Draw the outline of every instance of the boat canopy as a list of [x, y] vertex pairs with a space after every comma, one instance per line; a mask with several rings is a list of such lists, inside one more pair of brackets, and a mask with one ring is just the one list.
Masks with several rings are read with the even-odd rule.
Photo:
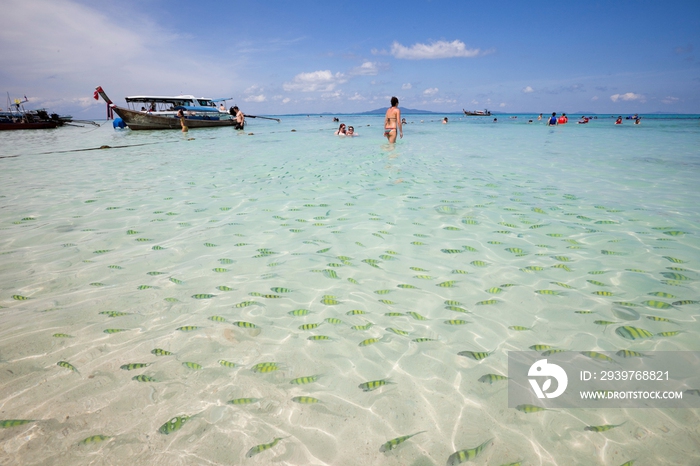
[[216, 102], [228, 100], [232, 100], [232, 98], [219, 98], [215, 99], [207, 98], [196, 98], [191, 95], [182, 95], [178, 96], [133, 96], [125, 97], [126, 102], [131, 103], [156, 103], [189, 106], [203, 106], [201, 107], [213, 106], [213, 103]]

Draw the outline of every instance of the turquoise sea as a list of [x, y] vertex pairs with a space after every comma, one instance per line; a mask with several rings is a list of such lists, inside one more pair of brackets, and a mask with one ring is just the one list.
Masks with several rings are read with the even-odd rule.
[[[340, 120], [356, 128], [358, 138], [337, 138], [331, 116], [312, 115], [249, 120], [245, 133], [227, 128], [152, 132], [115, 131], [107, 121], [103, 126], [0, 133], [0, 465], [445, 465], [455, 451], [484, 446], [472, 464], [573, 465], [700, 465], [700, 411], [691, 409], [561, 409], [527, 413], [508, 407], [507, 381], [488, 380], [487, 374], [507, 375], [507, 353], [539, 345], [574, 351], [700, 351], [700, 120], [697, 116], [652, 116], [616, 127], [610, 117], [550, 128], [530, 115], [464, 118], [453, 114], [444, 126], [439, 115], [408, 115], [403, 138], [393, 147], [382, 138], [382, 116], [343, 115]], [[654, 337], [635, 340], [623, 339], [614, 329], [626, 325], [647, 329]], [[604, 432], [586, 431], [585, 426], [620, 425]], [[390, 440], [414, 434], [391, 449], [383, 445]], [[700, 389], [699, 377], [687, 389]]]

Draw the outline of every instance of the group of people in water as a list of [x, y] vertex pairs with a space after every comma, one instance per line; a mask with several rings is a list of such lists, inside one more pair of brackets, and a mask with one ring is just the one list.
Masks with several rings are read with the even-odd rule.
[[[232, 106], [228, 112], [232, 116], [234, 121], [233, 125], [234, 129], [239, 130], [243, 130], [245, 125], [245, 116], [241, 110], [236, 106]], [[177, 111], [177, 117], [179, 120], [182, 128], [182, 132], [188, 132], [188, 128], [186, 124], [186, 118], [185, 113], [182, 108]], [[226, 112], [225, 108], [222, 103], [218, 110], [221, 112]]]
[[[403, 124], [407, 124], [405, 118], [402, 119], [400, 110], [398, 106], [399, 102], [398, 97], [391, 97], [391, 107], [386, 112], [384, 122], [384, 135], [387, 139], [389, 143], [395, 143], [398, 135], [401, 139], [403, 136]], [[358, 136], [353, 127], [340, 123], [339, 127], [335, 134], [341, 136]], [[338, 121], [336, 117], [333, 121]]]
[[[565, 113], [558, 117], [556, 112], [553, 112], [548, 122], [548, 126], [553, 126], [560, 125], [568, 123], [568, 118]], [[597, 119], [597, 115], [590, 118], [583, 115], [580, 120], [576, 123], [581, 124], [585, 124], [589, 123], [590, 119]], [[633, 119], [635, 125], [639, 125], [641, 122], [640, 118], [637, 113], [632, 117], [627, 117], [627, 119]], [[622, 125], [622, 116], [618, 116], [615, 122], [616, 125]], [[542, 114], [540, 114], [537, 120], [542, 120]]]
[[354, 127], [352, 126], [347, 126], [343, 123], [339, 124], [339, 128], [335, 133], [335, 135], [344, 136], [350, 136], [348, 137], [358, 136], [358, 134], [354, 132]]
[[[403, 125], [406, 124], [406, 119], [401, 117], [401, 112], [398, 107], [399, 101], [397, 97], [391, 97], [391, 106], [386, 112], [384, 122], [384, 135], [387, 139], [389, 143], [395, 143], [398, 135], [401, 139], [403, 136]], [[548, 126], [554, 126], [567, 124], [569, 120], [565, 112], [558, 116], [556, 112], [553, 112], [547, 123]], [[340, 123], [339, 127], [335, 134], [341, 136], [356, 136], [358, 135], [352, 126], [347, 126], [343, 123]], [[580, 124], [587, 124], [592, 119], [597, 119], [597, 116], [587, 117], [583, 115], [577, 123]], [[633, 119], [636, 125], [641, 123], [640, 117], [636, 114], [632, 117], [627, 117], [627, 119]], [[619, 116], [614, 124], [622, 124], [622, 116]], [[441, 121], [443, 125], [448, 123], [448, 118], [444, 117]], [[539, 114], [537, 121], [543, 120], [543, 114]], [[332, 119], [338, 123], [338, 118]], [[528, 124], [534, 121], [529, 119]], [[496, 117], [493, 122], [497, 122]]]

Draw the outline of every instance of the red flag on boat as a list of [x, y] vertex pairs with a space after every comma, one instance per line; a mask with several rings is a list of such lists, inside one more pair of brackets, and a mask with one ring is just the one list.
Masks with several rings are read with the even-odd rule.
[[95, 100], [99, 100], [99, 93], [102, 92], [103, 92], [101, 86], [98, 86], [95, 91], [93, 95], [93, 96]]

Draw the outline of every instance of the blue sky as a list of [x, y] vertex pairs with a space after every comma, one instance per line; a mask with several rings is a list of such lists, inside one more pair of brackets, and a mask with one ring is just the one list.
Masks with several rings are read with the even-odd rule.
[[[557, 2], [436, 0], [378, 2], [240, 1], [121, 0], [117, 2], [69, 0], [2, 0], [3, 23], [0, 31], [0, 89], [14, 97], [28, 96], [31, 108], [44, 107], [79, 118], [98, 118], [104, 116], [104, 103], [92, 100], [93, 89], [100, 84], [117, 104], [123, 104], [123, 96], [192, 94], [208, 97], [231, 97], [248, 114], [358, 112], [387, 106], [391, 96], [398, 96], [403, 107], [446, 112], [485, 108], [505, 112], [578, 112], [615, 113], [656, 112], [700, 113], [700, 1], [561, 1]], [[6, 96], [0, 106], [6, 108]]]

